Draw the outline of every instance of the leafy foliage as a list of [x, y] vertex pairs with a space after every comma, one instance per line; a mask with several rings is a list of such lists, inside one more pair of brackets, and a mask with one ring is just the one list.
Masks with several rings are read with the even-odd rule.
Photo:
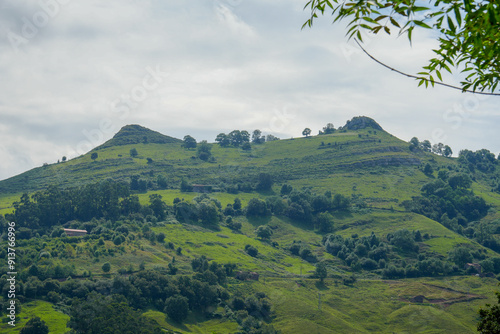
[[124, 333], [163, 333], [156, 322], [145, 317], [139, 312], [134, 310], [119, 296], [114, 296], [105, 298], [101, 295], [94, 293], [90, 293], [85, 300], [75, 300], [71, 308], [70, 313], [71, 318], [67, 326], [79, 333], [101, 333], [105, 334]]
[[453, 68], [459, 68], [466, 76], [461, 85], [463, 90], [496, 91], [500, 76], [500, 47], [498, 41], [500, 37], [500, 7], [496, 2], [488, 1], [431, 1], [428, 6], [415, 0], [407, 1], [400, 0], [373, 2], [369, 1], [337, 0], [309, 0], [306, 5], [311, 11], [311, 18], [303, 25], [311, 27], [316, 18], [328, 11], [332, 12], [334, 22], [348, 19], [347, 32], [348, 37], [363, 42], [363, 32], [370, 32], [376, 34], [382, 31], [390, 35], [392, 30], [396, 30], [399, 35], [406, 34], [411, 43], [414, 29], [419, 28], [430, 29], [437, 33], [439, 46], [434, 52], [437, 56], [429, 60], [429, 64], [423, 67], [424, 71], [419, 73], [422, 77], [420, 84], [434, 84], [436, 80], [442, 81], [441, 71], [453, 72]]
[[49, 333], [49, 329], [44, 321], [39, 318], [40, 317], [34, 316], [36, 317], [31, 318], [25, 326], [21, 329], [20, 334], [47, 334]]
[[500, 333], [500, 293], [496, 291], [497, 300], [498, 298], [497, 304], [492, 305], [486, 304], [485, 308], [481, 308], [479, 311], [480, 320], [477, 326], [478, 332], [483, 333]]

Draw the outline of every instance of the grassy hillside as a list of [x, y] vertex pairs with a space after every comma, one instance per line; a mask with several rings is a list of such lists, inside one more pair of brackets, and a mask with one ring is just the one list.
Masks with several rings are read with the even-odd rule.
[[[212, 187], [211, 198], [220, 202], [222, 210], [239, 198], [244, 209], [252, 199], [292, 201], [280, 191], [285, 183], [303, 195], [318, 196], [328, 192], [350, 199], [350, 207], [345, 210], [331, 210], [333, 233], [347, 244], [375, 235], [391, 249], [386, 262], [402, 267], [417, 266], [427, 258], [452, 263], [450, 253], [461, 247], [471, 252], [474, 263], [500, 255], [483, 242], [486, 237], [497, 238], [500, 231], [500, 194], [492, 190], [494, 177], [469, 171], [457, 158], [447, 158], [417, 149], [411, 150], [409, 144], [389, 134], [371, 122], [357, 119], [331, 134], [253, 144], [250, 150], [211, 144], [211, 158], [206, 161], [199, 158], [197, 150], [184, 148], [181, 141], [138, 126], [126, 126], [114, 138], [86, 154], [66, 162], [46, 165], [0, 182], [0, 214], [12, 213], [22, 193], [43, 190], [52, 185], [71, 188], [106, 180], [130, 182], [134, 178], [143, 182], [145, 189], [131, 191], [142, 206], [148, 207], [151, 195], [160, 195], [167, 207], [168, 218], [158, 221], [149, 215], [120, 218], [116, 221], [68, 222], [65, 228], [102, 227], [101, 231], [85, 238], [73, 239], [53, 233], [57, 226], [46, 235], [19, 240], [19, 248], [23, 249], [23, 270], [26, 279], [31, 264], [36, 263], [43, 271], [58, 265], [72, 271], [73, 280], [108, 281], [121, 276], [127, 278], [146, 269], [165, 270], [174, 263], [178, 270], [175, 277], [193, 275], [192, 260], [204, 256], [211, 261], [236, 264], [239, 270], [257, 272], [260, 276], [259, 281], [242, 281], [230, 276], [223, 286], [231, 295], [244, 297], [263, 291], [272, 303], [272, 325], [284, 333], [390, 333], [474, 333], [479, 306], [493, 302], [498, 281], [493, 277], [477, 277], [457, 266], [446, 275], [440, 273], [430, 277], [387, 279], [384, 264], [372, 270], [349, 265], [337, 255], [328, 253], [324, 243], [327, 233], [320, 231], [313, 223], [290, 218], [284, 212], [257, 216], [234, 215], [233, 220], [242, 226], [235, 231], [222, 219], [215, 229], [196, 222], [181, 222], [176, 217], [176, 202], [195, 204], [199, 193], [180, 191], [181, 180]], [[484, 199], [489, 206], [489, 212], [475, 221], [444, 224], [439, 217], [433, 219], [406, 209], [401, 203], [422, 195], [421, 186], [441, 180], [440, 170], [450, 174], [469, 172], [473, 193]], [[146, 316], [157, 321], [162, 328], [181, 333], [229, 333], [238, 331], [237, 312], [232, 313], [221, 304], [210, 312], [211, 318], [193, 311], [182, 324], [172, 321], [162, 309], [153, 305], [140, 311]], [[4, 323], [1, 331], [17, 332], [33, 313], [41, 316], [54, 333], [65, 333], [68, 316], [59, 310], [68, 310], [68, 300], [50, 303], [29, 298], [23, 304], [22, 320], [16, 329], [8, 329]], [[426, 236], [416, 242], [418, 251], [400, 249], [390, 241], [394, 233], [403, 229]], [[261, 191], [256, 187], [261, 173], [270, 174], [274, 183], [271, 189]], [[326, 264], [328, 276], [322, 284], [314, 276], [318, 261]], [[314, 260], [292, 253], [291, 245], [298, 243], [310, 251]], [[273, 231], [269, 240], [257, 237], [256, 228], [267, 224]], [[258, 249], [258, 256], [250, 256], [246, 250], [248, 244]], [[109, 273], [102, 272], [104, 262], [112, 265]], [[165, 235], [164, 242], [154, 239], [159, 234]], [[114, 242], [120, 234], [125, 235], [122, 242]], [[426, 164], [433, 170], [424, 174]], [[57, 254], [51, 257], [40, 256], [44, 253]], [[358, 258], [367, 258], [369, 249]], [[137, 157], [130, 154], [133, 149], [137, 150]]]

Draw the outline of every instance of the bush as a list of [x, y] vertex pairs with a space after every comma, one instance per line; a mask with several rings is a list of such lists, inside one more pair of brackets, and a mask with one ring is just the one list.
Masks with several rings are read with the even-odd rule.
[[255, 247], [250, 245], [246, 245], [245, 248], [246, 253], [251, 256], [254, 257], [256, 257], [258, 254], [258, 249]]
[[103, 272], [108, 273], [110, 271], [111, 267], [110, 263], [107, 262], [103, 264], [102, 267]]
[[181, 322], [187, 318], [189, 311], [189, 307], [188, 300], [185, 296], [177, 295], [166, 299], [165, 304], [164, 312], [168, 315], [169, 318], [177, 322]]
[[248, 203], [247, 207], [246, 208], [246, 215], [249, 216], [266, 216], [270, 214], [270, 211], [268, 210], [266, 202], [261, 200], [257, 198], [252, 198]]
[[378, 268], [378, 263], [375, 261], [371, 259], [367, 258], [362, 258], [360, 262], [361, 266], [364, 270], [374, 270]]
[[34, 317], [29, 320], [25, 326], [21, 329], [20, 333], [23, 334], [48, 334], [49, 332], [48, 326], [47, 326], [45, 322], [38, 317]]

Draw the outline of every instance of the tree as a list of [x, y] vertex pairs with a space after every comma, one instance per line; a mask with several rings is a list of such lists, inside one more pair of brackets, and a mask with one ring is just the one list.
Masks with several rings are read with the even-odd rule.
[[252, 198], [248, 203], [246, 209], [246, 213], [247, 217], [256, 216], [265, 216], [270, 214], [270, 213], [267, 207], [267, 203], [264, 201], [257, 198]]
[[473, 257], [470, 252], [468, 248], [464, 247], [455, 247], [449, 254], [449, 258], [457, 265], [462, 268], [468, 263], [472, 262], [473, 261]]
[[327, 123], [327, 124], [324, 128], [323, 126], [323, 131], [320, 131], [320, 134], [330, 134], [335, 132], [335, 129], [333, 124], [331, 123]]
[[306, 138], [311, 134], [311, 130], [310, 128], [306, 128], [302, 131], [302, 135], [306, 137]]
[[245, 252], [249, 255], [253, 257], [256, 257], [258, 254], [258, 249], [256, 247], [247, 244], [245, 247]]
[[45, 322], [38, 317], [36, 315], [35, 317], [30, 319], [25, 326], [21, 329], [20, 334], [47, 334], [49, 333], [49, 329]]
[[67, 157], [65, 156], [62, 157], [62, 162], [66, 162], [67, 161]]
[[196, 148], [197, 144], [196, 140], [191, 136], [190, 135], [186, 135], [183, 139], [183, 143], [182, 145], [183, 147], [188, 149], [191, 148]]
[[103, 272], [108, 273], [110, 271], [111, 267], [111, 265], [107, 262], [103, 264], [102, 267]]
[[241, 200], [239, 198], [235, 198], [233, 204], [233, 209], [236, 210], [241, 210], [242, 206]]
[[244, 142], [246, 143], [243, 143], [241, 147], [243, 149], [241, 150], [247, 151], [251, 151], [251, 147], [252, 148], [250, 143], [248, 142]]
[[170, 318], [174, 321], [180, 323], [187, 318], [189, 311], [189, 307], [188, 300], [185, 296], [177, 295], [168, 298], [165, 302], [165, 307], [164, 311], [168, 316]]
[[165, 210], [167, 206], [166, 205], [162, 200], [162, 196], [158, 194], [151, 194], [149, 197], [150, 204], [149, 207], [153, 212], [156, 217], [161, 221], [165, 219], [166, 218], [166, 214]]
[[481, 307], [479, 311], [480, 320], [477, 326], [478, 332], [483, 333], [500, 333], [500, 292], [495, 292], [497, 299], [497, 304], [494, 305], [486, 304], [484, 309]]
[[262, 131], [257, 129], [253, 131], [252, 136], [252, 143], [256, 144], [260, 144], [265, 142], [266, 139], [265, 136], [262, 136]]
[[433, 170], [432, 166], [428, 163], [424, 166], [424, 170], [423, 171], [425, 175], [430, 176], [433, 174]]
[[431, 152], [432, 145], [431, 144], [429, 140], [425, 140], [420, 143], [420, 148], [425, 152]]
[[133, 158], [138, 156], [138, 152], [136, 148], [132, 148], [131, 150], [130, 148], [130, 156], [133, 157]]
[[98, 153], [97, 152], [93, 152], [91, 155], [91, 158], [94, 162], [98, 157]]
[[405, 251], [412, 251], [416, 249], [416, 247], [413, 234], [406, 229], [400, 229], [402, 230], [397, 230], [390, 239], [390, 243], [395, 246]]
[[235, 147], [239, 147], [243, 142], [243, 138], [240, 130], [234, 130], [230, 132], [227, 137], [228, 137], [230, 144]]
[[258, 189], [256, 190], [267, 191], [268, 191], [272, 189], [273, 182], [273, 178], [271, 174], [267, 173], [260, 173], [258, 177], [259, 180], [256, 188]]
[[163, 175], [158, 175], [157, 178], [157, 184], [159, 189], [166, 189], [168, 185], [167, 182], [167, 178]]
[[411, 151], [418, 150], [419, 146], [420, 148], [420, 143], [417, 137], [413, 137], [410, 141], [410, 144], [409, 148]]
[[280, 140], [281, 139], [271, 134], [268, 134], [266, 137], [266, 141], [268, 142]]
[[441, 155], [443, 154], [444, 146], [444, 144], [442, 143], [437, 143], [439, 144], [434, 144], [432, 147], [432, 152], [436, 154]]
[[198, 216], [204, 226], [216, 226], [219, 221], [219, 212], [217, 207], [212, 200], [205, 199], [197, 204], [197, 208]]
[[450, 157], [453, 153], [451, 148], [447, 145], [446, 144], [443, 150], [443, 153], [442, 153], [444, 157]]
[[211, 157], [211, 153], [212, 145], [210, 144], [205, 140], [204, 140], [199, 143], [197, 150], [197, 157], [204, 161], [206, 161]]
[[434, 31], [440, 46], [434, 50], [435, 55], [419, 74], [419, 85], [434, 85], [436, 80], [443, 81], [441, 71], [445, 70], [451, 73], [459, 70], [467, 76], [461, 82], [461, 90], [484, 91], [494, 92], [500, 80], [500, 67], [499, 63], [500, 47], [498, 41], [500, 37], [500, 10], [497, 2], [491, 1], [466, 1], [438, 0], [430, 1], [428, 6], [416, 0], [367, 1], [347, 0], [343, 1], [333, 0], [309, 0], [306, 5], [311, 11], [311, 17], [302, 25], [311, 27], [317, 17], [331, 11], [333, 15], [333, 23], [345, 19], [349, 21], [347, 27], [348, 31], [347, 35], [359, 43], [363, 42], [362, 32], [370, 32], [376, 34], [381, 31], [391, 35], [391, 29], [395, 30], [400, 35], [406, 34], [411, 44], [413, 30], [417, 28], [430, 29]]
[[221, 147], [228, 147], [231, 143], [230, 139], [227, 134], [221, 133], [219, 134], [218, 134], [215, 140]]
[[77, 333], [89, 333], [112, 334], [119, 333], [150, 334], [163, 333], [156, 321], [143, 316], [141, 312], [133, 309], [127, 304], [124, 297], [119, 295], [106, 296], [92, 292], [86, 296], [86, 300], [75, 299], [69, 312], [70, 318], [67, 326], [72, 329]]
[[317, 263], [315, 271], [315, 277], [319, 278], [321, 283], [323, 283], [324, 280], [327, 276], [327, 270], [326, 265], [324, 262], [321, 262]]
[[193, 187], [186, 179], [182, 178], [181, 180], [180, 187], [180, 191], [183, 192], [191, 192], [193, 189]]
[[262, 239], [268, 239], [272, 236], [273, 232], [271, 228], [269, 226], [265, 225], [261, 225], [255, 230], [256, 236]]
[[326, 212], [322, 212], [317, 215], [316, 220], [316, 224], [319, 231], [323, 233], [328, 233], [332, 232], [333, 228], [333, 217], [330, 213]]

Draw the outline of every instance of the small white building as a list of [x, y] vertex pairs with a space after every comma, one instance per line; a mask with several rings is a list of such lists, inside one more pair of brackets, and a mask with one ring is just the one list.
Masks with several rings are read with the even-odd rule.
[[82, 236], [87, 234], [87, 232], [86, 230], [70, 229], [63, 229], [67, 236]]

